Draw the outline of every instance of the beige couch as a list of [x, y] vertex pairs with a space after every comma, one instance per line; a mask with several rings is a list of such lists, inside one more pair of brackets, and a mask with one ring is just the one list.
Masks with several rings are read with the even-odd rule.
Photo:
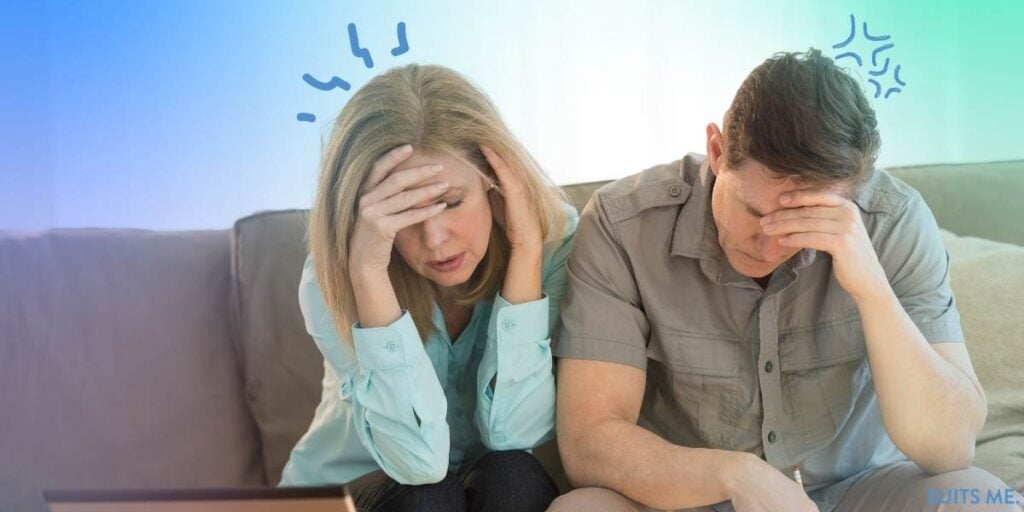
[[[239, 220], [231, 230], [167, 232], [119, 229], [63, 229], [31, 234], [0, 232], [0, 512], [42, 511], [41, 488], [266, 486], [276, 483], [293, 444], [305, 430], [318, 400], [322, 370], [320, 355], [304, 330], [295, 296], [304, 254], [304, 210], [262, 212]], [[896, 173], [923, 192], [942, 226], [960, 234], [990, 238], [998, 242], [948, 236], [947, 242], [953, 261], [953, 280], [972, 354], [990, 400], [990, 419], [979, 441], [977, 464], [990, 469], [1019, 489], [1024, 488], [1024, 395], [1019, 374], [1024, 365], [1024, 265], [1024, 161], [895, 169]], [[567, 192], [579, 209], [598, 184], [566, 186]], [[559, 473], [553, 445], [539, 451], [554, 472]]]

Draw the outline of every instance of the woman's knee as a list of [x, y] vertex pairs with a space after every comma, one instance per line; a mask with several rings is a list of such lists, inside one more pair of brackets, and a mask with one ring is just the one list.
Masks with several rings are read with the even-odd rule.
[[474, 466], [465, 479], [465, 490], [468, 510], [491, 510], [544, 511], [558, 494], [557, 487], [538, 460], [526, 451], [511, 451], [491, 452], [483, 456]]
[[414, 486], [408, 485], [397, 485], [385, 496], [381, 496], [377, 502], [363, 505], [358, 507], [361, 512], [394, 512], [417, 511], [437, 512], [446, 511], [466, 511], [466, 503], [464, 490], [461, 482], [456, 474], [449, 472], [443, 480], [438, 483]]

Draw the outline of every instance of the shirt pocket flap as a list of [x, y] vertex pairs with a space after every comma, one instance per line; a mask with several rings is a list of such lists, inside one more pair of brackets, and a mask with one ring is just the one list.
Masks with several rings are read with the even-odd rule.
[[800, 371], [828, 367], [863, 359], [867, 356], [860, 316], [846, 316], [838, 320], [827, 322], [806, 328], [793, 329], [780, 335], [779, 340], [780, 365], [782, 371]]
[[667, 365], [677, 371], [709, 376], [732, 377], [740, 374], [743, 359], [746, 353], [742, 345], [736, 341], [710, 336], [702, 336], [662, 328], [652, 328], [651, 337], [646, 350], [647, 357]]

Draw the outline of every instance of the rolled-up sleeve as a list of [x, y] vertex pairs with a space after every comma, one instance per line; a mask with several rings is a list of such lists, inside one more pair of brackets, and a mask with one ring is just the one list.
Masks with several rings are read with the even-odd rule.
[[322, 293], [313, 276], [311, 266], [307, 261], [299, 291], [299, 301], [307, 329], [339, 381], [341, 398], [352, 405], [356, 422], [356, 433], [362, 444], [385, 473], [399, 483], [413, 485], [435, 483], [443, 479], [449, 467], [450, 435], [446, 420], [447, 404], [442, 388], [410, 314], [404, 310], [400, 319], [385, 327], [362, 328], [357, 324], [351, 328], [352, 346], [340, 340], [323, 300]]
[[477, 389], [478, 403], [474, 419], [484, 445], [491, 450], [531, 449], [553, 437], [555, 416], [555, 391], [551, 347], [551, 335], [559, 316], [561, 302], [565, 289], [565, 265], [572, 246], [577, 216], [573, 209], [565, 237], [547, 250], [544, 258], [542, 283], [542, 299], [514, 305], [507, 302], [499, 293], [495, 299], [488, 325], [485, 351], [477, 372]]

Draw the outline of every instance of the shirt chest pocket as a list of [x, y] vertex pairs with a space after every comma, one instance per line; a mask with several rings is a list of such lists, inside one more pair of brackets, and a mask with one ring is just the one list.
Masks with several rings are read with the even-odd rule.
[[783, 411], [792, 424], [791, 434], [804, 444], [815, 444], [833, 439], [846, 423], [863, 391], [870, 388], [870, 369], [867, 363], [863, 332], [859, 316], [854, 315], [808, 328], [789, 331], [780, 335], [779, 341], [782, 401]]
[[648, 383], [644, 401], [649, 417], [653, 417], [659, 430], [669, 441], [687, 446], [727, 449], [736, 449], [737, 431], [745, 422], [741, 416], [747, 402], [743, 376], [751, 364], [749, 346], [732, 340], [694, 335], [663, 328], [653, 328], [647, 349], [648, 365]]

